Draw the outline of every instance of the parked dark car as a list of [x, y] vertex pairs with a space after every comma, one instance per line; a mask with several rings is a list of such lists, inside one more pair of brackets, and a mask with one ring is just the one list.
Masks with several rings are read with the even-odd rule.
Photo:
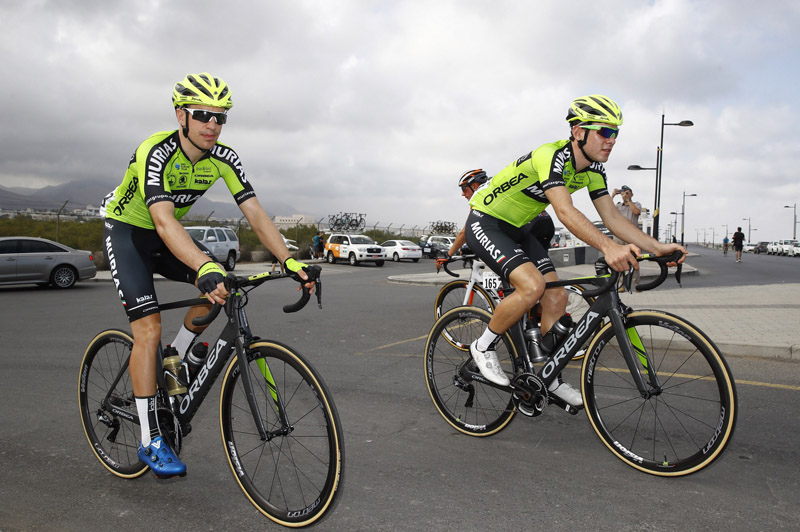
[[71, 288], [77, 281], [93, 278], [97, 270], [91, 251], [76, 250], [62, 244], [41, 238], [25, 237], [0, 237], [0, 284], [36, 284], [44, 286], [51, 284], [59, 288]]
[[769, 242], [765, 241], [762, 241], [757, 243], [753, 250], [753, 253], [757, 254], [762, 253], [768, 253], [768, 246]]

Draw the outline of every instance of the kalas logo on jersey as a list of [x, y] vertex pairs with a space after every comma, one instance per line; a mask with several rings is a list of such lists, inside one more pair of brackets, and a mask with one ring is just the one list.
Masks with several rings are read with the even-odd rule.
[[501, 252], [490, 240], [481, 227], [479, 222], [474, 222], [471, 226], [472, 231], [480, 244], [491, 256], [498, 264], [505, 260], [506, 257]]

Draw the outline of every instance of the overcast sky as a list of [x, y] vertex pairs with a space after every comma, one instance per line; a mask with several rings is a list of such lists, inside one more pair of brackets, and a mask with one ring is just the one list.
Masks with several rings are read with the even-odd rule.
[[[491, 176], [528, 151], [569, 134], [564, 118], [570, 101], [580, 95], [602, 92], [623, 107], [625, 124], [607, 166], [610, 189], [627, 183], [644, 207], [653, 208], [655, 171], [627, 171], [628, 165], [655, 166], [663, 111], [667, 122], [694, 121], [694, 128], [665, 127], [661, 228], [681, 209], [682, 192], [698, 194], [686, 199], [686, 239], [720, 234], [751, 223], [753, 241], [792, 237], [793, 211], [783, 207], [800, 201], [797, 88], [800, 84], [800, 2], [793, 0], [644, 1], [482, 1], [446, 0], [190, 1], [0, 0], [0, 33], [3, 115], [0, 137], [0, 185], [41, 186], [88, 178], [119, 182], [134, 148], [151, 133], [177, 127], [170, 102], [172, 86], [190, 72], [209, 71], [230, 83], [235, 104], [220, 140], [237, 150], [260, 197], [272, 196], [318, 218], [341, 211], [367, 213], [367, 224], [422, 227], [437, 219], [463, 223], [468, 209], [456, 185], [461, 172], [482, 166]], [[593, 220], [598, 218], [584, 189], [573, 195], [574, 203]], [[221, 182], [209, 193], [216, 201], [230, 195]]]

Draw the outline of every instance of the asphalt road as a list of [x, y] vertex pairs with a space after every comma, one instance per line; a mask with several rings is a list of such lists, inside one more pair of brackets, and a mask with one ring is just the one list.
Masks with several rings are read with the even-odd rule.
[[[796, 530], [800, 514], [798, 493], [800, 364], [773, 359], [729, 358], [738, 385], [740, 413], [735, 437], [722, 459], [705, 471], [680, 479], [657, 478], [633, 470], [612, 456], [594, 435], [582, 412], [574, 417], [552, 408], [536, 419], [518, 417], [506, 430], [490, 438], [473, 438], [456, 433], [439, 417], [428, 396], [422, 371], [423, 341], [432, 323], [434, 287], [388, 284], [386, 275], [422, 271], [426, 264], [388, 264], [383, 267], [324, 266], [324, 310], [310, 306], [298, 314], [284, 316], [279, 307], [297, 297], [293, 286], [265, 286], [253, 293], [249, 313], [255, 332], [295, 345], [321, 371], [335, 398], [346, 431], [345, 489], [336, 511], [315, 530], [396, 531], [570, 530], [666, 531], [683, 530]], [[235, 485], [225, 459], [218, 428], [217, 394], [211, 393], [194, 421], [182, 455], [190, 470], [186, 478], [157, 482], [150, 474], [129, 482], [107, 474], [89, 450], [77, 411], [77, 375], [80, 358], [91, 337], [102, 329], [128, 325], [110, 283], [82, 283], [69, 292], [27, 287], [0, 288], [2, 311], [0, 337], [0, 530], [82, 531], [175, 529], [196, 530], [280, 530], [253, 508]], [[193, 288], [163, 281], [156, 286], [162, 301], [194, 296]], [[175, 334], [182, 316], [165, 316], [166, 337]], [[577, 384], [578, 368], [569, 368], [565, 378]], [[742, 266], [762, 257], [746, 256]], [[787, 265], [795, 259], [777, 257]]]

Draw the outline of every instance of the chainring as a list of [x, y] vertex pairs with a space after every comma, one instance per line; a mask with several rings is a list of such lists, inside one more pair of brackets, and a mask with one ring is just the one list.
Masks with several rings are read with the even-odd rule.
[[542, 414], [548, 403], [548, 394], [547, 389], [543, 382], [537, 375], [530, 373], [521, 373], [514, 376], [512, 380], [512, 384], [516, 391], [512, 393], [512, 399], [518, 411], [524, 415], [530, 417], [535, 417]]

